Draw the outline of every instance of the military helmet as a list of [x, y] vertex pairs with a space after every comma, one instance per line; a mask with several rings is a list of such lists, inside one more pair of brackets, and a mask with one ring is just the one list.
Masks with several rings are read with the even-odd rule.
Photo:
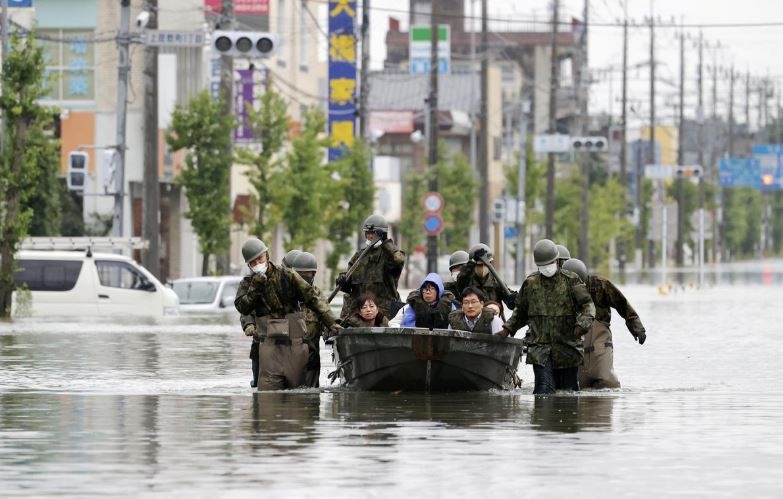
[[563, 263], [562, 269], [571, 271], [578, 275], [583, 282], [587, 283], [587, 269], [585, 264], [581, 260], [574, 258], [572, 258]]
[[250, 238], [243, 244], [242, 249], [242, 255], [246, 263], [250, 262], [264, 253], [268, 251], [268, 247], [264, 242], [257, 238]]
[[294, 259], [292, 264], [295, 271], [300, 272], [317, 272], [317, 262], [315, 257], [312, 253], [306, 252], [300, 252]]
[[467, 252], [462, 250], [460, 250], [455, 252], [450, 256], [449, 261], [449, 267], [448, 265], [449, 270], [456, 266], [466, 264], [470, 258]]
[[485, 258], [492, 263], [494, 261], [492, 249], [482, 242], [471, 247], [468, 252], [470, 258], [475, 260], [476, 252], [480, 249], [484, 249], [486, 252]]
[[382, 215], [374, 214], [366, 218], [363, 225], [364, 231], [373, 231], [378, 230], [384, 232], [388, 232], [388, 224], [385, 218]]
[[571, 257], [569, 250], [563, 245], [559, 244], [556, 245], [558, 252], [558, 259], [570, 259]]
[[541, 239], [535, 245], [533, 251], [534, 261], [537, 266], [541, 266], [548, 265], [556, 261], [559, 255], [557, 247], [554, 242], [548, 239]]
[[282, 262], [283, 266], [289, 269], [292, 269], [296, 257], [302, 253], [300, 250], [292, 249], [283, 257]]

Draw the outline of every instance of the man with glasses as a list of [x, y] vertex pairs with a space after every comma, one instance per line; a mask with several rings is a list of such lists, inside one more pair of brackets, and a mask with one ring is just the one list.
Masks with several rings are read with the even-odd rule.
[[462, 309], [452, 312], [449, 316], [449, 328], [455, 330], [469, 331], [474, 333], [493, 334], [501, 331], [503, 323], [493, 309], [483, 307], [486, 301], [486, 295], [480, 289], [473, 287], [467, 287], [462, 294]]

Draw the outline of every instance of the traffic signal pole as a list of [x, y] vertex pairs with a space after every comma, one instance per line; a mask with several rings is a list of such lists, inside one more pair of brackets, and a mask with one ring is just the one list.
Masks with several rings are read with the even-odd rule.
[[[233, 116], [233, 87], [234, 83], [233, 72], [233, 55], [222, 54], [220, 57], [220, 77], [219, 94], [222, 101], [224, 114], [228, 116]], [[226, 1], [222, 1], [220, 24], [221, 29], [234, 29], [234, 2]], [[219, 274], [228, 274], [230, 271], [230, 249], [220, 254], [216, 255], [217, 270]], [[233, 158], [233, 142], [229, 141], [225, 153], [228, 157]], [[232, 167], [229, 167], [228, 181], [229, 195], [231, 191], [231, 173]], [[231, 237], [230, 227], [227, 227], [224, 236], [229, 242]]]
[[118, 46], [118, 67], [116, 139], [117, 146], [116, 163], [116, 186], [114, 198], [112, 233], [114, 237], [124, 237], [123, 223], [124, 219], [125, 173], [126, 128], [128, 77], [130, 69], [129, 54], [130, 35], [129, 31], [130, 21], [130, 0], [120, 0], [120, 26], [117, 40]]

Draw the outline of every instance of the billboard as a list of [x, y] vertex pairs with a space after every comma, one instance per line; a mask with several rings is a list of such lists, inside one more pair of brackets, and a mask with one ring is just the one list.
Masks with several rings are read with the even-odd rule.
[[328, 156], [330, 161], [338, 159], [343, 153], [344, 149], [352, 147], [355, 139], [357, 75], [356, 58], [356, 10], [357, 2], [353, 0], [330, 0], [328, 6], [329, 21], [328, 25], [329, 45], [328, 56], [328, 94], [329, 98], [328, 109], [328, 126], [330, 141]]

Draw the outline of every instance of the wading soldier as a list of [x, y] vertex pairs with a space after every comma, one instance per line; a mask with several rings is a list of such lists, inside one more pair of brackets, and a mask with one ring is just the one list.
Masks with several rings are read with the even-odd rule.
[[580, 386], [588, 388], [620, 388], [620, 382], [613, 368], [613, 347], [612, 334], [610, 329], [611, 317], [611, 308], [615, 308], [620, 316], [625, 320], [626, 326], [635, 339], [641, 346], [646, 340], [646, 331], [640, 320], [639, 316], [623, 294], [618, 290], [610, 280], [597, 275], [588, 275], [587, 269], [584, 263], [578, 259], [570, 259], [563, 264], [563, 269], [571, 271], [578, 275], [586, 285], [596, 308], [596, 316], [589, 331], [584, 337], [584, 364], [580, 366], [578, 375]]
[[235, 300], [235, 307], [242, 314], [255, 316], [256, 325], [255, 334], [260, 342], [258, 390], [272, 390], [298, 387], [304, 385], [306, 367], [309, 355], [309, 349], [305, 341], [305, 322], [299, 303], [312, 310], [321, 321], [336, 334], [340, 328], [330, 313], [328, 304], [317, 296], [316, 291], [297, 273], [276, 266], [269, 261], [268, 247], [258, 238], [250, 238], [242, 247], [243, 256], [252, 273], [241, 280]]
[[526, 339], [528, 346], [526, 362], [533, 365], [535, 380], [534, 394], [553, 394], [556, 389], [579, 390], [577, 371], [583, 360], [583, 347], [582, 336], [589, 330], [595, 315], [595, 307], [585, 286], [577, 275], [567, 270], [560, 270], [557, 265], [558, 251], [552, 240], [542, 239], [534, 247], [534, 260], [539, 270], [527, 276], [520, 290], [514, 312], [499, 334], [503, 336], [513, 335], [521, 327], [528, 325], [529, 329]]
[[384, 217], [380, 215], [371, 215], [364, 222], [365, 247], [356, 252], [348, 263], [349, 269], [356, 264], [356, 268], [351, 276], [346, 277], [346, 273], [341, 273], [337, 279], [337, 286], [346, 293], [341, 313], [341, 319], [351, 315], [355, 308], [355, 302], [361, 294], [372, 293], [376, 298], [378, 307], [386, 317], [393, 317], [397, 312], [401, 304], [397, 286], [405, 261], [405, 255], [388, 236], [388, 225]]
[[[328, 324], [324, 323], [315, 312], [309, 309], [304, 310], [306, 327], [305, 336], [305, 341], [310, 349], [310, 353], [306, 368], [305, 382], [308, 387], [319, 387], [319, 381], [321, 365], [320, 362], [320, 339], [324, 330], [329, 330]], [[300, 252], [293, 260], [293, 270], [297, 272], [306, 282], [312, 286], [319, 299], [323, 299], [322, 291], [314, 284], [314, 280], [317, 270], [317, 262], [315, 257], [312, 253], [306, 252]]]

